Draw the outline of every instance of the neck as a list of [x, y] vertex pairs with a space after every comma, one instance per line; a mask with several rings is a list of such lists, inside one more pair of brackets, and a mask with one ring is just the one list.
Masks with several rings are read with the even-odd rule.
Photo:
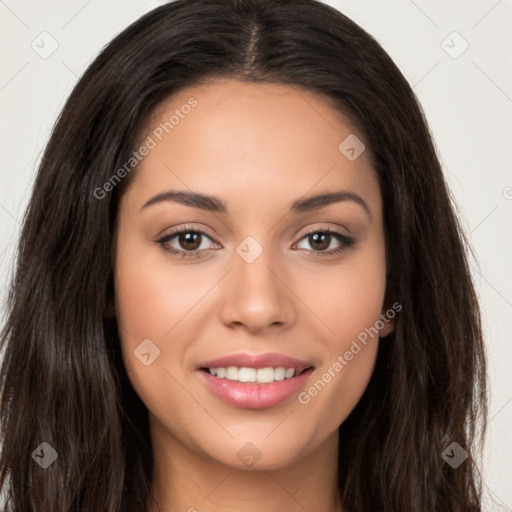
[[169, 512], [173, 511], [196, 512], [231, 512], [243, 510], [245, 512], [280, 512], [284, 510], [302, 512], [343, 512], [340, 504], [337, 477], [338, 451], [338, 431], [334, 432], [321, 446], [315, 448], [299, 460], [294, 461], [284, 467], [273, 469], [242, 469], [224, 465], [197, 452], [193, 452], [166, 431], [162, 426], [150, 421], [153, 449], [154, 471], [152, 485], [152, 495], [156, 503], [152, 502], [148, 508], [149, 512]]

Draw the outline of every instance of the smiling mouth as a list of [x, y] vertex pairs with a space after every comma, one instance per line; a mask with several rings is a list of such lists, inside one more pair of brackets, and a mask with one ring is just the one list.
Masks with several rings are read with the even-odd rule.
[[228, 367], [206, 368], [207, 367], [199, 368], [203, 371], [216, 378], [244, 383], [267, 384], [291, 379], [300, 375], [313, 368], [311, 366], [300, 370], [292, 367], [288, 368], [284, 367], [275, 367], [257, 368], [229, 366]]

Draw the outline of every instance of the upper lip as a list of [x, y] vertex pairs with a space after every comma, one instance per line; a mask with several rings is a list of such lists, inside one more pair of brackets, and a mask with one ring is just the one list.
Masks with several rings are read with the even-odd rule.
[[243, 353], [238, 353], [207, 361], [201, 364], [199, 368], [226, 368], [230, 366], [255, 368], [256, 369], [271, 367], [277, 367], [294, 368], [299, 373], [308, 368], [314, 366], [309, 362], [299, 360], [295, 358], [276, 353], [269, 353], [254, 355]]

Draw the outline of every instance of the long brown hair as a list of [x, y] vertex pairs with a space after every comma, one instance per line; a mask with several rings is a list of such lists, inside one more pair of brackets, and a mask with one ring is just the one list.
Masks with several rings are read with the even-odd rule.
[[[337, 10], [314, 0], [181, 0], [158, 7], [136, 21], [107, 45], [78, 82], [60, 114], [41, 161], [19, 241], [17, 263], [8, 298], [8, 316], [1, 335], [2, 352], [0, 424], [3, 440], [0, 458], [0, 484], [8, 498], [8, 506], [17, 512], [48, 511], [55, 512], [146, 511], [153, 468], [147, 410], [130, 385], [120, 355], [120, 340], [115, 320], [103, 315], [114, 293], [112, 247], [119, 198], [136, 169], [109, 193], [95, 194], [133, 154], [150, 113], [165, 99], [186, 86], [217, 77], [285, 83], [319, 93], [357, 126], [371, 149], [383, 199], [386, 243], [389, 260], [387, 299], [402, 304], [394, 333], [380, 343], [374, 374], [361, 400], [340, 428], [339, 487], [343, 505], [348, 512], [480, 511], [481, 481], [478, 466], [487, 415], [485, 360], [480, 313], [468, 261], [472, 253], [459, 223], [422, 110], [409, 84], [376, 40]], [[457, 468], [446, 460], [455, 450], [468, 456]], [[42, 456], [58, 458], [44, 470], [36, 459]]]

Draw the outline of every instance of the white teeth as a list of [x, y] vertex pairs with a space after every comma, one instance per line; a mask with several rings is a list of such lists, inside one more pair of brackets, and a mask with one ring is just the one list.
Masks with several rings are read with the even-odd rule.
[[269, 383], [274, 381], [274, 369], [270, 367], [268, 368], [257, 369], [257, 381], [261, 383]]
[[294, 369], [292, 368], [287, 368], [285, 372], [285, 378], [289, 378], [293, 377], [294, 373]]
[[238, 380], [241, 382], [256, 382], [256, 370], [253, 368], [240, 368], [240, 370], [238, 370]]
[[276, 381], [280, 381], [285, 379], [286, 372], [285, 368], [281, 367], [279, 367], [274, 369], [274, 378]]
[[233, 366], [225, 368], [208, 368], [210, 375], [220, 378], [224, 378], [241, 382], [248, 382], [269, 383], [286, 379], [292, 378], [296, 372], [294, 368], [277, 367], [275, 368], [270, 367], [257, 369], [253, 368], [245, 367], [240, 368]]
[[226, 369], [226, 379], [231, 380], [238, 380], [238, 368], [233, 366], [231, 366]]

